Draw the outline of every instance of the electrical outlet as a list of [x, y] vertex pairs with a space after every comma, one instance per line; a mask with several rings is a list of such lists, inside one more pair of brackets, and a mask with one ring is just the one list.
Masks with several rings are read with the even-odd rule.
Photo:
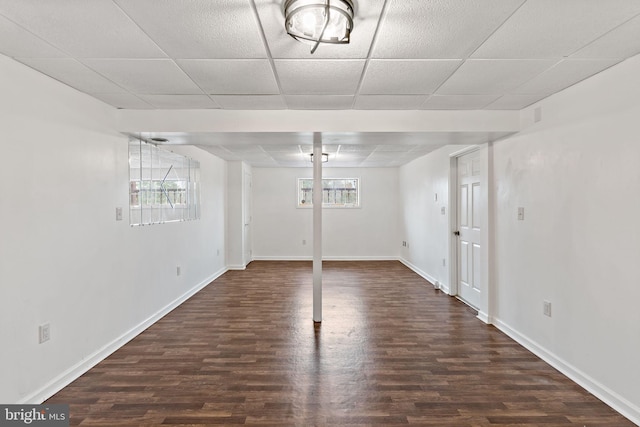
[[47, 323], [40, 326], [39, 327], [39, 343], [41, 344], [50, 340], [50, 325], [51, 324]]
[[304, 239], [303, 238], [302, 243], [303, 246], [306, 245], [306, 240]]
[[446, 265], [446, 258], [443, 258], [442, 261], [442, 266], [445, 267]]
[[518, 207], [517, 214], [517, 219], [520, 220], [524, 220], [524, 207]]
[[551, 317], [551, 302], [547, 301], [543, 301], [543, 314], [546, 316]]
[[121, 207], [116, 207], [116, 221], [122, 221], [123, 219], [123, 208]]
[[406, 241], [403, 241], [402, 244], [403, 247], [406, 247], [407, 245]]
[[180, 276], [181, 274], [181, 267], [179, 266], [176, 267], [176, 272], [177, 276]]
[[218, 248], [217, 250], [217, 256], [221, 255], [220, 254], [220, 250]]
[[443, 207], [441, 207], [441, 215], [445, 215], [446, 213], [446, 209], [443, 205]]

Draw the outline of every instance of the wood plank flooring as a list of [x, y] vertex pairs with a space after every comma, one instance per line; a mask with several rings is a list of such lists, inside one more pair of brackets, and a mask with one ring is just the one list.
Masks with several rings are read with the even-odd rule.
[[298, 426], [391, 426], [414, 425], [449, 427], [494, 426], [630, 426], [634, 425], [502, 333], [476, 319], [474, 312], [458, 301], [441, 293], [399, 262], [325, 262], [323, 324], [312, 323], [312, 293], [311, 262], [252, 262], [245, 271], [230, 271], [49, 400], [48, 403], [70, 403], [71, 425], [96, 426], [211, 425]]

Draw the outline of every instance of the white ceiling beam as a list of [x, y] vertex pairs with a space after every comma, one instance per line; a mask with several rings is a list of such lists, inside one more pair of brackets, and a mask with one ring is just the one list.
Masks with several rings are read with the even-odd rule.
[[458, 111], [410, 111], [326, 110], [311, 111], [306, 110], [174, 110], [118, 110], [117, 125], [119, 131], [127, 133], [136, 132], [299, 132], [392, 132], [518, 132], [520, 128], [520, 111], [488, 110]]

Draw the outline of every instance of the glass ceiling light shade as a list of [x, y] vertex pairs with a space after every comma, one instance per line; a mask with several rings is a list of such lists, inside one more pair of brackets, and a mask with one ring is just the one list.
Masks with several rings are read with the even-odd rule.
[[350, 40], [350, 34], [353, 28], [354, 7], [351, 0], [285, 0], [285, 26], [287, 33], [297, 40], [313, 45], [311, 52], [313, 54], [320, 43], [339, 44], [347, 44]]
[[[322, 153], [321, 156], [321, 162], [324, 163], [328, 162], [329, 158], [329, 157], [328, 153]], [[310, 155], [310, 159], [312, 163], [313, 162], [313, 158], [314, 156], [312, 152]]]

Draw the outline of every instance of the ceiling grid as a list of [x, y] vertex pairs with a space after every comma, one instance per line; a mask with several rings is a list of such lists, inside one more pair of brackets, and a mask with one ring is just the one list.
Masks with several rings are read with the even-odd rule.
[[[0, 52], [46, 75], [117, 108], [132, 110], [353, 110], [435, 111], [520, 110], [640, 53], [640, 2], [636, 0], [433, 0], [355, 0], [354, 27], [349, 45], [321, 45], [312, 56], [309, 45], [301, 44], [286, 34], [282, 0], [93, 0], [82, 1], [0, 0]], [[219, 156], [229, 159], [243, 159], [232, 149], [242, 142], [198, 137], [199, 145], [226, 147]], [[393, 165], [397, 160], [373, 162], [371, 152], [366, 165]], [[300, 141], [291, 145], [290, 151], [300, 156]], [[253, 161], [253, 165], [290, 163], [271, 161]], [[342, 147], [337, 155], [346, 158], [351, 151]], [[364, 161], [345, 161], [345, 165], [364, 165]], [[343, 147], [352, 145], [347, 134]], [[420, 141], [433, 136], [420, 135]]]

